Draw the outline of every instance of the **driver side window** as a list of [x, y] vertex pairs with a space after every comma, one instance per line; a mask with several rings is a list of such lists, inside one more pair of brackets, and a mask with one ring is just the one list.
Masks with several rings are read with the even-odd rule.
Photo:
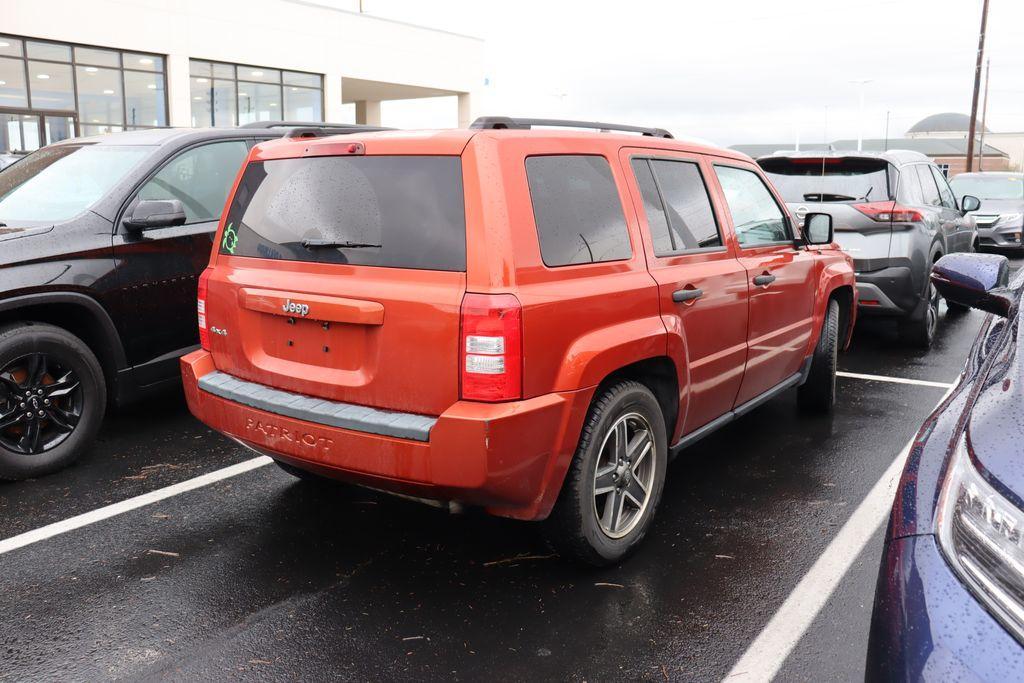
[[792, 241], [784, 214], [759, 176], [751, 171], [734, 167], [715, 165], [715, 171], [723, 190], [740, 246], [746, 248]]
[[186, 225], [218, 220], [233, 182], [248, 152], [247, 145], [243, 140], [213, 143], [189, 149], [175, 157], [141, 188], [138, 195], [139, 199], [177, 199], [181, 201], [186, 214]]

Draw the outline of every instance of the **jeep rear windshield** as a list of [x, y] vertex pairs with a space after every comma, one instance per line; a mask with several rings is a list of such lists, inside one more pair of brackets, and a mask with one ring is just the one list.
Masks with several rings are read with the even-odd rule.
[[895, 186], [895, 172], [884, 159], [851, 157], [778, 157], [762, 159], [758, 162], [787, 203], [809, 202], [835, 202], [880, 201], [892, 199]]
[[285, 159], [249, 163], [230, 205], [219, 253], [267, 259], [449, 271], [465, 271], [466, 238], [461, 159], [455, 156], [340, 156]]

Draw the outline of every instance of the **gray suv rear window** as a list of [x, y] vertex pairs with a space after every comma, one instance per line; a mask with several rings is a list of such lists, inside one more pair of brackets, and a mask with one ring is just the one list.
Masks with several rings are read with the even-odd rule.
[[578, 155], [530, 156], [526, 161], [526, 170], [543, 260], [547, 266], [554, 266], [630, 259], [632, 253], [621, 201], [607, 160], [600, 156]]
[[450, 271], [465, 271], [466, 251], [465, 213], [461, 161], [457, 156], [341, 156], [286, 159], [249, 163], [230, 205], [220, 250], [222, 254], [270, 259]]

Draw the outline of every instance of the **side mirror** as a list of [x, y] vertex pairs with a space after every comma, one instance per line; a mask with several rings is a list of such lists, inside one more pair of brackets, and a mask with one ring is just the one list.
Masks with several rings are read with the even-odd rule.
[[960, 205], [961, 207], [961, 211], [965, 214], [979, 209], [981, 205], [980, 199], [971, 195], [964, 195], [961, 199]]
[[821, 213], [807, 213], [804, 219], [803, 230], [806, 243], [810, 245], [827, 245], [832, 243], [834, 238], [833, 221], [831, 214]]
[[181, 200], [175, 199], [167, 200], [141, 200], [137, 202], [131, 212], [124, 217], [123, 224], [128, 228], [134, 230], [143, 230], [155, 228], [177, 226], [185, 223], [187, 219]]
[[931, 280], [940, 294], [948, 301], [1007, 317], [1014, 301], [1013, 292], [1008, 289], [1009, 277], [1008, 258], [993, 254], [957, 253], [944, 256], [934, 264], [931, 274]]

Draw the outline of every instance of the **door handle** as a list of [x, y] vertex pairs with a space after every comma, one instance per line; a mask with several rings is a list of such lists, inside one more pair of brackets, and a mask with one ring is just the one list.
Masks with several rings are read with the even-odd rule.
[[694, 301], [702, 297], [703, 293], [702, 289], [696, 288], [687, 289], [680, 289], [673, 292], [672, 297], [673, 302], [682, 303], [690, 301]]
[[776, 276], [769, 274], [764, 274], [753, 277], [753, 284], [757, 286], [766, 286], [770, 284], [776, 280]]

